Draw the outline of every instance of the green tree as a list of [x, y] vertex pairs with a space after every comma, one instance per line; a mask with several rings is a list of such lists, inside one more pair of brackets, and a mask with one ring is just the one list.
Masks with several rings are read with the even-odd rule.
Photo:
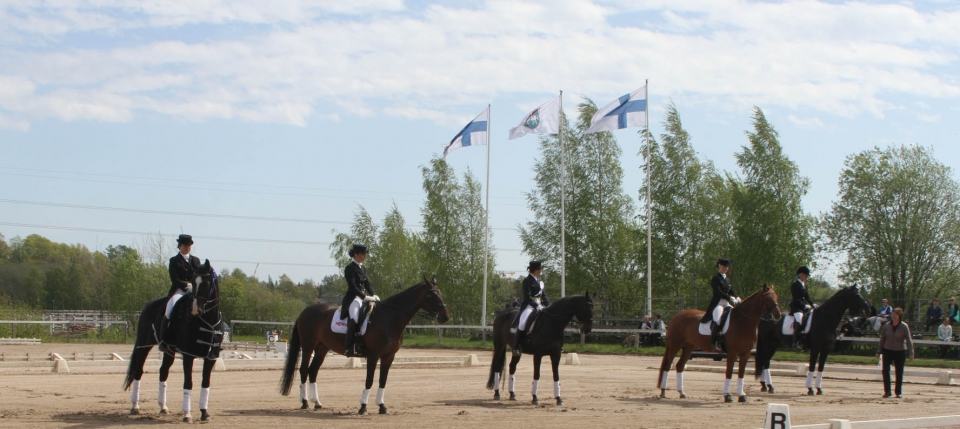
[[380, 281], [383, 287], [398, 291], [417, 283], [422, 275], [419, 265], [419, 251], [416, 235], [407, 229], [404, 218], [395, 204], [385, 217], [377, 241], [379, 260]]
[[748, 143], [735, 155], [742, 177], [730, 180], [732, 191], [732, 203], [735, 227], [736, 247], [733, 257], [735, 263], [732, 282], [743, 296], [752, 293], [765, 283], [785, 285], [793, 278], [796, 267], [800, 265], [810, 265], [813, 258], [812, 230], [815, 225], [815, 218], [803, 212], [801, 202], [809, 187], [809, 180], [800, 175], [798, 166], [783, 153], [777, 133], [759, 108], [755, 108], [753, 115], [753, 130], [747, 133]]
[[830, 249], [847, 255], [841, 278], [851, 282], [865, 283], [877, 297], [890, 297], [894, 305], [903, 306], [912, 318], [918, 300], [926, 294], [935, 295], [949, 287], [955, 287], [954, 280], [960, 266], [960, 192], [949, 167], [936, 160], [930, 151], [920, 146], [901, 146], [884, 149], [875, 148], [848, 157], [839, 179], [839, 196], [823, 219], [822, 226]]

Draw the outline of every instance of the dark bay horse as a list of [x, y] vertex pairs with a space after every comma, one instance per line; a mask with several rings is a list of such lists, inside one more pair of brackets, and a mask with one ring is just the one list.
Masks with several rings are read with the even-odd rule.
[[[178, 301], [173, 310], [170, 328], [175, 332], [176, 344], [163, 344], [157, 336], [164, 314], [167, 298], [162, 298], [148, 303], [141, 312], [138, 324], [136, 340], [123, 386], [125, 390], [131, 388], [131, 415], [139, 414], [140, 383], [146, 358], [154, 345], [159, 345], [163, 354], [159, 375], [160, 381], [158, 399], [161, 414], [167, 414], [166, 399], [166, 381], [176, 353], [181, 353], [184, 374], [182, 411], [184, 422], [191, 422], [192, 369], [195, 358], [203, 359], [203, 367], [200, 399], [201, 421], [209, 421], [208, 404], [211, 373], [220, 351], [223, 336], [222, 327], [222, 316], [219, 309], [218, 276], [207, 259], [200, 269], [198, 280], [193, 283], [198, 287], [193, 294], [187, 294]], [[197, 302], [198, 314], [194, 316], [191, 309], [193, 300]]]
[[[770, 285], [764, 285], [761, 289], [733, 308], [729, 317], [729, 327], [725, 337], [727, 361], [724, 388], [724, 402], [732, 402], [729, 389], [735, 360], [739, 362], [738, 379], [738, 390], [739, 402], [746, 402], [747, 398], [744, 391], [744, 376], [746, 365], [757, 336], [757, 328], [762, 316], [772, 314], [779, 319], [778, 295]], [[661, 398], [666, 398], [667, 380], [672, 361], [679, 351], [680, 357], [676, 367], [677, 375], [677, 388], [681, 399], [686, 397], [683, 386], [683, 374], [685, 365], [694, 351], [714, 351], [711, 335], [701, 335], [698, 330], [699, 322], [705, 311], [694, 309], [686, 309], [674, 316], [668, 326], [666, 340], [666, 348], [660, 369], [657, 387], [661, 389]]]
[[[822, 394], [822, 374], [828, 354], [834, 348], [838, 327], [845, 312], [858, 312], [862, 315], [870, 315], [872, 307], [861, 294], [859, 288], [855, 285], [850, 287], [842, 288], [822, 304], [810, 313], [810, 330], [806, 338], [806, 344], [809, 349], [809, 365], [806, 384], [808, 395], [813, 395], [814, 379], [816, 382], [816, 394]], [[761, 380], [762, 390], [774, 393], [774, 388], [770, 376], [769, 369], [772, 358], [779, 346], [788, 340], [782, 334], [782, 320], [777, 321], [764, 321], [760, 329], [760, 334], [757, 341], [757, 351], [755, 359], [755, 376]]]
[[[380, 414], [387, 414], [387, 409], [384, 402], [385, 387], [390, 368], [402, 341], [405, 327], [420, 309], [436, 315], [437, 322], [444, 323], [450, 318], [436, 282], [425, 280], [380, 302], [373, 311], [365, 334], [362, 338], [367, 354], [366, 377], [365, 388], [362, 393], [359, 414], [366, 414], [368, 398], [378, 361], [381, 365], [377, 399]], [[315, 403], [315, 409], [322, 409], [317, 390], [317, 375], [327, 353], [331, 351], [342, 354], [345, 350], [345, 335], [334, 333], [330, 330], [331, 320], [338, 306], [320, 303], [309, 306], [303, 310], [297, 319], [290, 337], [289, 347], [281, 382], [281, 393], [286, 396], [290, 391], [299, 352], [300, 358], [300, 397], [302, 410], [308, 408], [311, 398]], [[308, 390], [307, 382], [308, 375], [310, 385]]]
[[[532, 353], [534, 367], [532, 387], [532, 404], [538, 404], [537, 392], [539, 383], [541, 362], [544, 355], [550, 356], [553, 374], [554, 388], [554, 395], [558, 406], [563, 404], [560, 394], [559, 373], [559, 366], [563, 343], [564, 330], [574, 317], [581, 323], [581, 332], [588, 335], [592, 328], [593, 304], [588, 292], [585, 296], [571, 296], [559, 299], [541, 312], [521, 347], [524, 353]], [[500, 400], [501, 377], [504, 365], [507, 345], [513, 343], [514, 334], [510, 332], [513, 322], [519, 310], [512, 309], [498, 314], [494, 321], [493, 330], [494, 352], [486, 388], [494, 390], [494, 399]], [[515, 376], [516, 368], [521, 356], [515, 353], [511, 359], [509, 367], [509, 386], [510, 400], [516, 400], [515, 389]]]

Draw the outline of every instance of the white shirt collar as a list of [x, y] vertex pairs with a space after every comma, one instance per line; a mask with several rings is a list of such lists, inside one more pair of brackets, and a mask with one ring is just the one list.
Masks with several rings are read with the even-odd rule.
[[721, 273], [721, 276], [725, 279], [727, 278], [727, 274], [723, 273]]
[[532, 277], [538, 282], [540, 282], [540, 278], [539, 278], [536, 276], [531, 274]]
[[352, 261], [360, 267], [363, 268], [363, 263], [360, 262], [355, 259]]
[[190, 254], [181, 254], [183, 253], [179, 254], [188, 262], [190, 261]]

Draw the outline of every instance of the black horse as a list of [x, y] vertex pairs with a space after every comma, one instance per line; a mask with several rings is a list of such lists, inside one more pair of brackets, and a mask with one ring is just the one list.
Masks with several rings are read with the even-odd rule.
[[[859, 288], [855, 285], [850, 287], [842, 288], [807, 316], [812, 317], [809, 333], [806, 337], [806, 345], [809, 350], [809, 365], [806, 384], [809, 395], [814, 395], [813, 384], [816, 378], [817, 395], [822, 394], [822, 373], [828, 355], [834, 348], [838, 327], [845, 312], [849, 311], [867, 315], [872, 308], [860, 292]], [[775, 320], [762, 320], [759, 328], [755, 360], [755, 377], [761, 380], [761, 391], [773, 393], [774, 389], [769, 369], [772, 358], [781, 344], [792, 342], [792, 336], [786, 336], [782, 334], [783, 319]]]
[[[544, 355], [550, 355], [553, 373], [554, 393], [557, 405], [563, 404], [560, 394], [559, 374], [558, 370], [563, 344], [564, 330], [574, 317], [581, 323], [581, 333], [588, 334], [592, 328], [593, 304], [588, 292], [585, 296], [572, 296], [559, 299], [543, 310], [535, 321], [521, 348], [524, 352], [533, 354], [534, 370], [532, 388], [532, 404], [538, 404], [537, 392], [539, 383], [541, 362]], [[486, 388], [494, 390], [494, 399], [500, 400], [501, 377], [504, 365], [507, 346], [514, 343], [513, 339], [515, 334], [511, 333], [512, 323], [519, 310], [513, 309], [498, 314], [494, 321], [493, 330], [494, 352]], [[515, 389], [515, 374], [520, 355], [514, 354], [510, 362], [509, 371], [509, 386], [510, 400], [516, 400]]]
[[[200, 267], [199, 278], [193, 283], [197, 286], [194, 293], [183, 296], [176, 304], [172, 313], [172, 321], [169, 329], [173, 330], [176, 344], [167, 344], [160, 341], [158, 333], [164, 314], [167, 298], [162, 298], [148, 303], [143, 309], [139, 319], [136, 340], [123, 386], [125, 390], [131, 388], [131, 415], [139, 414], [140, 381], [143, 374], [143, 368], [148, 355], [153, 346], [158, 345], [163, 353], [159, 375], [160, 383], [158, 397], [161, 414], [167, 414], [166, 399], [166, 381], [176, 353], [182, 354], [184, 376], [183, 393], [183, 422], [193, 421], [190, 412], [193, 362], [195, 358], [204, 359], [200, 399], [201, 421], [209, 421], [208, 404], [211, 373], [220, 351], [223, 336], [222, 327], [222, 316], [219, 310], [218, 276], [208, 260]], [[199, 313], [195, 317], [192, 312], [194, 299]]]

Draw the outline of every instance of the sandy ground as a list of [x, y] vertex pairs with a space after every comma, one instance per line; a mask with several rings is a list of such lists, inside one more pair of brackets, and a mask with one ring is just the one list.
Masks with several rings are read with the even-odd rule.
[[[482, 365], [468, 368], [393, 369], [385, 396], [390, 415], [356, 416], [364, 375], [361, 369], [321, 369], [319, 380], [323, 410], [299, 411], [296, 387], [289, 398], [278, 394], [280, 371], [231, 371], [214, 374], [210, 408], [214, 418], [210, 426], [238, 428], [284, 427], [367, 427], [372, 424], [404, 428], [488, 427], [513, 423], [517, 427], [620, 427], [645, 428], [694, 427], [760, 427], [767, 402], [790, 403], [793, 424], [824, 423], [829, 417], [856, 420], [960, 414], [960, 391], [957, 387], [905, 384], [905, 400], [886, 400], [879, 398], [883, 390], [878, 382], [825, 380], [825, 396], [804, 397], [804, 378], [780, 377], [775, 380], [779, 392], [773, 395], [761, 394], [757, 383], [748, 378], [748, 404], [722, 404], [722, 375], [705, 372], [687, 372], [686, 381], [687, 400], [679, 400], [675, 391], [668, 392], [668, 399], [659, 399], [655, 384], [658, 359], [623, 356], [581, 356], [582, 366], [561, 366], [562, 393], [566, 406], [554, 407], [548, 365], [540, 387], [541, 406], [535, 408], [530, 402], [531, 358], [525, 357], [518, 371], [518, 401], [493, 401], [491, 392], [485, 389], [490, 352], [478, 352]], [[0, 427], [56, 427], [89, 428], [111, 426], [151, 426], [179, 423], [181, 375], [171, 374], [168, 403], [174, 415], [159, 416], [156, 401], [156, 374], [144, 376], [141, 406], [144, 416], [128, 416], [128, 393], [120, 390], [121, 375], [46, 374], [42, 375], [0, 375]], [[3, 351], [36, 353], [86, 351], [129, 352], [115, 345], [43, 345], [39, 346], [5, 346]], [[466, 355], [465, 351], [402, 350], [404, 355]], [[195, 419], [199, 414], [197, 403], [199, 382], [196, 378], [193, 409]], [[376, 414], [375, 392], [370, 396], [371, 410]]]

